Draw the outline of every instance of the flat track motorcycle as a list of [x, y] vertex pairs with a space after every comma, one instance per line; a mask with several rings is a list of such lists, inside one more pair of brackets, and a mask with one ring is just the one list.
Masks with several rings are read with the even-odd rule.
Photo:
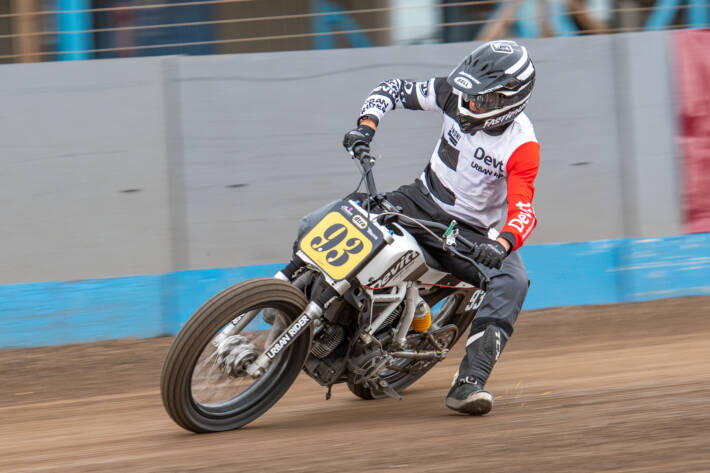
[[[320, 218], [302, 231], [296, 244], [292, 261], [273, 278], [258, 278], [239, 283], [215, 295], [196, 311], [178, 333], [167, 354], [161, 377], [162, 403], [170, 416], [181, 428], [200, 433], [238, 429], [262, 415], [284, 395], [302, 370], [327, 389], [326, 400], [334, 383], [346, 383], [351, 392], [363, 399], [390, 397], [401, 399], [399, 394], [445, 357], [473, 319], [485, 293], [486, 278], [479, 265], [456, 249], [463, 246], [467, 254], [475, 245], [459, 236], [455, 220], [448, 226], [404, 216], [376, 190], [372, 169], [375, 161], [367, 148], [359, 147], [352, 153], [369, 191], [360, 201], [351, 196], [334, 204]], [[466, 260], [481, 272], [481, 289], [449, 276], [407, 230], [415, 226], [423, 228], [440, 240], [444, 249]]]

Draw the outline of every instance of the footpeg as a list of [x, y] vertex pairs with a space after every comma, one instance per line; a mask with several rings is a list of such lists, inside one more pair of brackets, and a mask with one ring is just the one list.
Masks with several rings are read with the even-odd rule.
[[374, 382], [376, 382], [379, 388], [385, 394], [390, 397], [400, 401], [404, 398], [395, 390], [392, 387], [386, 380], [381, 378]]

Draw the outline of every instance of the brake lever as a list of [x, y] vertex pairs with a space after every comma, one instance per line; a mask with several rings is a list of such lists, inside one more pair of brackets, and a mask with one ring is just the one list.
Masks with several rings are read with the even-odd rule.
[[[456, 220], [452, 220], [443, 235], [443, 239], [442, 247], [445, 252], [452, 254], [470, 263], [478, 272], [481, 278], [481, 289], [486, 290], [487, 286], [490, 281], [481, 267], [481, 265], [471, 258], [467, 257], [456, 249], [456, 245], [459, 234], [459, 229]], [[475, 243], [474, 245], [471, 249], [472, 251], [475, 247]]]

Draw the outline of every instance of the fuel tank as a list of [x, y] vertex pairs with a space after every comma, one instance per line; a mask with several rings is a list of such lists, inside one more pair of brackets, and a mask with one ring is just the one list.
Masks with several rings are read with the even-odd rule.
[[439, 275], [444, 274], [427, 267], [419, 245], [411, 235], [395, 223], [396, 230], [391, 234], [392, 241], [383, 248], [374, 259], [361, 269], [356, 278], [365, 286], [372, 288], [379, 288], [396, 285], [407, 280], [415, 280], [424, 275], [433, 271]]

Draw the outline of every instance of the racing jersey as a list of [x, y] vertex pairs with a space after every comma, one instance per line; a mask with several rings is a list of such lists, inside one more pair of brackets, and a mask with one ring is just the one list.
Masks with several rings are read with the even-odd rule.
[[386, 112], [393, 109], [428, 110], [442, 112], [443, 120], [441, 134], [427, 166], [419, 178], [428, 190], [434, 201], [445, 211], [460, 220], [479, 228], [486, 229], [497, 226], [503, 217], [507, 205], [507, 216], [500, 235], [512, 244], [512, 252], [520, 247], [538, 222], [533, 209], [534, 181], [539, 168], [540, 150], [532, 124], [524, 113], [520, 113], [513, 122], [493, 133], [480, 131], [470, 134], [462, 132], [455, 118], [458, 108], [458, 97], [443, 76], [421, 82], [397, 79], [387, 80], [374, 89], [364, 102], [359, 121], [368, 118], [378, 124]]

